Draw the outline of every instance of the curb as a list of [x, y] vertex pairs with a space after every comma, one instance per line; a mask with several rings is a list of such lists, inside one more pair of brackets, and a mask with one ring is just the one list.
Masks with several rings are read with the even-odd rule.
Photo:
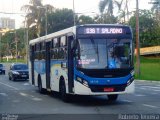
[[142, 82], [152, 83], [156, 83], [160, 84], [160, 81], [147, 80], [139, 80], [135, 79], [135, 81]]

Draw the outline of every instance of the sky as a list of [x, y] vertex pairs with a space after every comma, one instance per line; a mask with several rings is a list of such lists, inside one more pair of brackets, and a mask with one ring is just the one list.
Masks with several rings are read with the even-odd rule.
[[[4, 14], [0, 13], [0, 17], [9, 17], [13, 19], [15, 19], [16, 23], [16, 28], [20, 28], [18, 27], [22, 26], [22, 22], [23, 22], [25, 18], [24, 17], [24, 11], [21, 11], [21, 7], [24, 5], [29, 4], [29, 0], [0, 0], [0, 12], [15, 13], [22, 13], [20, 14], [15, 14], [17, 15], [9, 14]], [[74, 0], [75, 12], [76, 13], [82, 13], [86, 15], [92, 15], [94, 13], [98, 13], [98, 5], [100, 0]], [[73, 0], [43, 0], [42, 4], [50, 4], [54, 6], [56, 8], [66, 8], [73, 9]], [[142, 9], [147, 9], [151, 7], [152, 5], [147, 2], [149, 2], [152, 0], [139, 0], [139, 8]], [[129, 0], [129, 7], [130, 11], [131, 11], [135, 10], [136, 6], [135, 0]]]

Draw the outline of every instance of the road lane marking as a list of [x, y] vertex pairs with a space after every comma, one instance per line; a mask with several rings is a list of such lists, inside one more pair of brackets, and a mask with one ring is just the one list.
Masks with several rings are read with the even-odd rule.
[[24, 83], [25, 84], [22, 84], [26, 86], [31, 84], [27, 83]]
[[19, 94], [23, 96], [28, 96], [28, 94], [20, 92]]
[[144, 106], [152, 108], [157, 108], [159, 107], [147, 104], [141, 104]]
[[148, 88], [155, 89], [159, 89], [160, 87], [148, 86], [141, 86], [144, 88]]
[[135, 96], [139, 97], [143, 97], [147, 95], [139, 94], [135, 94]]
[[124, 102], [129, 102], [130, 103], [134, 101], [126, 100], [121, 100]]
[[33, 98], [32, 99], [32, 100], [37, 101], [42, 101], [42, 99], [40, 98], [35, 98], [37, 97]]
[[153, 95], [157, 95], [159, 93], [150, 93]]
[[0, 95], [5, 96], [9, 96], [5, 93], [0, 93]]
[[138, 88], [141, 89], [146, 90], [148, 88]]
[[4, 83], [0, 82], [0, 84], [4, 85], [13, 89], [18, 90], [20, 90], [15, 87], [8, 85]]
[[152, 90], [156, 92], [160, 91], [160, 90]]
[[32, 100], [37, 101], [42, 101], [42, 99], [29, 94], [23, 93], [24, 92], [20, 92], [19, 94], [25, 97], [31, 98]]

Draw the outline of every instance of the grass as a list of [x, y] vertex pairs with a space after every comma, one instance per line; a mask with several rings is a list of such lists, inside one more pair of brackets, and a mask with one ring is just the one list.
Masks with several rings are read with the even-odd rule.
[[[0, 62], [3, 63], [16, 63], [16, 59], [8, 59], [8, 61], [5, 59], [4, 59]], [[17, 59], [17, 62], [20, 63], [25, 63], [27, 62], [23, 59]]]
[[[136, 79], [147, 80], [160, 81], [160, 58], [149, 58], [141, 57], [140, 60], [140, 74], [139, 78], [138, 75], [135, 75]], [[136, 70], [136, 67], [135, 68]]]

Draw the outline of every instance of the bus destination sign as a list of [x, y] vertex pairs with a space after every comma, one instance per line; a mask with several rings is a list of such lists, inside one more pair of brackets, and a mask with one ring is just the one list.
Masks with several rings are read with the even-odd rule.
[[124, 33], [122, 28], [100, 28], [102, 27], [98, 28], [90, 28], [86, 27], [88, 28], [84, 28], [84, 34], [123, 34]]

